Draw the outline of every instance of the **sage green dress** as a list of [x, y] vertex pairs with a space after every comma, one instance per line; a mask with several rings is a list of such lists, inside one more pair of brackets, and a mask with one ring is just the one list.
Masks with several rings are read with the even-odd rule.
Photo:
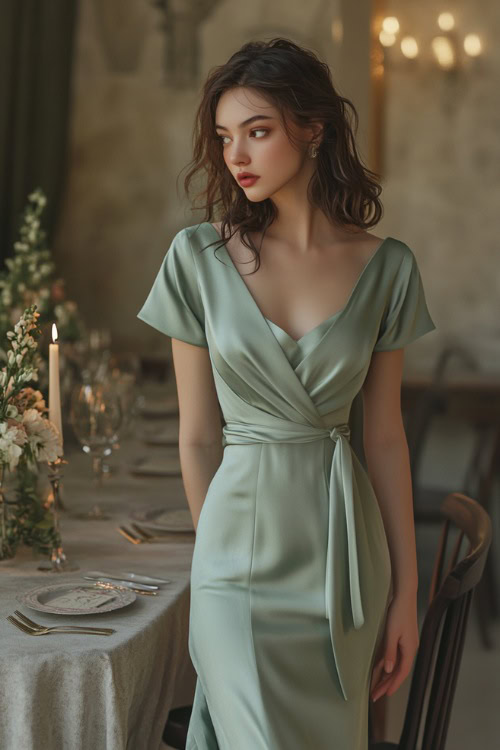
[[198, 676], [186, 750], [368, 750], [369, 687], [376, 649], [382, 637], [391, 591], [391, 564], [383, 521], [369, 476], [352, 448], [348, 421], [352, 402], [361, 389], [373, 352], [400, 348], [435, 328], [429, 313], [415, 256], [405, 242], [387, 236], [367, 262], [344, 307], [296, 341], [262, 314], [225, 247], [201, 249], [221, 237], [208, 221], [180, 230], [174, 238], [139, 317], [166, 335], [208, 349], [217, 393], [223, 415], [223, 459], [208, 488], [199, 520], [192, 562], [189, 652]]

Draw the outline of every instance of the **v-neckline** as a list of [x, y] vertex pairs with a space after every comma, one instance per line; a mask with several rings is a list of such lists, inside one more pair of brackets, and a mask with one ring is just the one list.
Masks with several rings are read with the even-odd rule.
[[[222, 246], [226, 256], [253, 304], [260, 316], [266, 323], [270, 323], [284, 333], [294, 344], [299, 345], [307, 337], [316, 332], [321, 328], [346, 312], [354, 298], [356, 292], [370, 265], [381, 249], [391, 237], [386, 236], [371, 255], [358, 277], [343, 307], [335, 312], [327, 318], [301, 336], [299, 339], [295, 339], [288, 333], [278, 325], [266, 317], [262, 312], [251, 292], [243, 280], [227, 249], [225, 241]], [[209, 225], [220, 241], [223, 239], [211, 222], [204, 222]]]

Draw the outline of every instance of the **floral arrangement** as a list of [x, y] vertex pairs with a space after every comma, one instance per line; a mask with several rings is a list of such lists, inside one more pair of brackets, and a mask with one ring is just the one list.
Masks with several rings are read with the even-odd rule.
[[28, 202], [23, 214], [19, 234], [19, 240], [14, 243], [14, 255], [5, 260], [6, 270], [0, 272], [0, 350], [8, 331], [18, 319], [25, 308], [35, 304], [40, 316], [40, 322], [42, 326], [56, 321], [60, 341], [77, 341], [83, 337], [84, 328], [75, 302], [66, 299], [64, 280], [56, 277], [55, 267], [51, 253], [47, 246], [46, 233], [41, 226], [42, 215], [47, 201], [43, 191], [37, 187], [28, 197]]
[[[6, 364], [0, 371], [0, 467], [1, 479], [5, 478], [6, 469], [15, 472], [15, 501], [7, 501], [3, 492], [1, 539], [0, 558], [5, 554], [5, 550], [14, 550], [20, 541], [46, 554], [58, 542], [49, 510], [42, 504], [38, 496], [37, 486], [38, 461], [52, 462], [62, 455], [62, 444], [58, 430], [47, 417], [47, 411], [42, 393], [28, 384], [38, 380], [37, 365], [39, 361], [37, 339], [41, 332], [38, 323], [39, 315], [34, 304], [24, 311], [12, 331], [8, 331], [6, 335], [9, 348], [6, 353]], [[5, 511], [8, 505], [15, 509], [7, 517]]]

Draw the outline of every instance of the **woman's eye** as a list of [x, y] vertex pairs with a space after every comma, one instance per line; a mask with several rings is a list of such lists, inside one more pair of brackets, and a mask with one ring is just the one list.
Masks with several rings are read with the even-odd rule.
[[[255, 129], [251, 131], [250, 130], [250, 134], [259, 133], [257, 132], [262, 132], [267, 134], [269, 131], [266, 129]], [[224, 139], [229, 137], [228, 136], [220, 135], [219, 134], [218, 138], [221, 142], [224, 146], [225, 144]]]

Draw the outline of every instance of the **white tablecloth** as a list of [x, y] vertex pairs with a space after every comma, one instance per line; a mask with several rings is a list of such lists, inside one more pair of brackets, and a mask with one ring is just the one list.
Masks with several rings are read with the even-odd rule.
[[[103, 491], [97, 496], [91, 488], [90, 458], [77, 451], [67, 456], [69, 462], [65, 469], [63, 496], [68, 511], [60, 515], [64, 547], [68, 556], [80, 565], [80, 571], [60, 574], [38, 572], [31, 550], [24, 548], [14, 560], [0, 562], [0, 640], [0, 750], [158, 750], [169, 708], [192, 701], [196, 677], [188, 652], [188, 634], [190, 591], [189, 580], [195, 534], [170, 534], [168, 543], [132, 545], [117, 533], [116, 525], [127, 521], [131, 509], [162, 505], [166, 508], [187, 507], [181, 478], [141, 478], [132, 476], [127, 469], [129, 461], [152, 450], [161, 455], [162, 448], [149, 448], [137, 441], [127, 440], [111, 461], [118, 471], [107, 480]], [[116, 571], [125, 569], [172, 579], [173, 583], [163, 586], [158, 597], [140, 597], [128, 607], [100, 615], [63, 617], [30, 610], [17, 602], [17, 594], [47, 583], [74, 581], [82, 582], [82, 573], [93, 569]], [[18, 608], [37, 622], [50, 625], [64, 623], [111, 626], [118, 632], [109, 637], [67, 635], [31, 637], [19, 631], [4, 618]], [[90, 507], [98, 500], [113, 508], [113, 519], [108, 521], [82, 521], [69, 518], [69, 512]], [[165, 424], [158, 421], [158, 430]]]

